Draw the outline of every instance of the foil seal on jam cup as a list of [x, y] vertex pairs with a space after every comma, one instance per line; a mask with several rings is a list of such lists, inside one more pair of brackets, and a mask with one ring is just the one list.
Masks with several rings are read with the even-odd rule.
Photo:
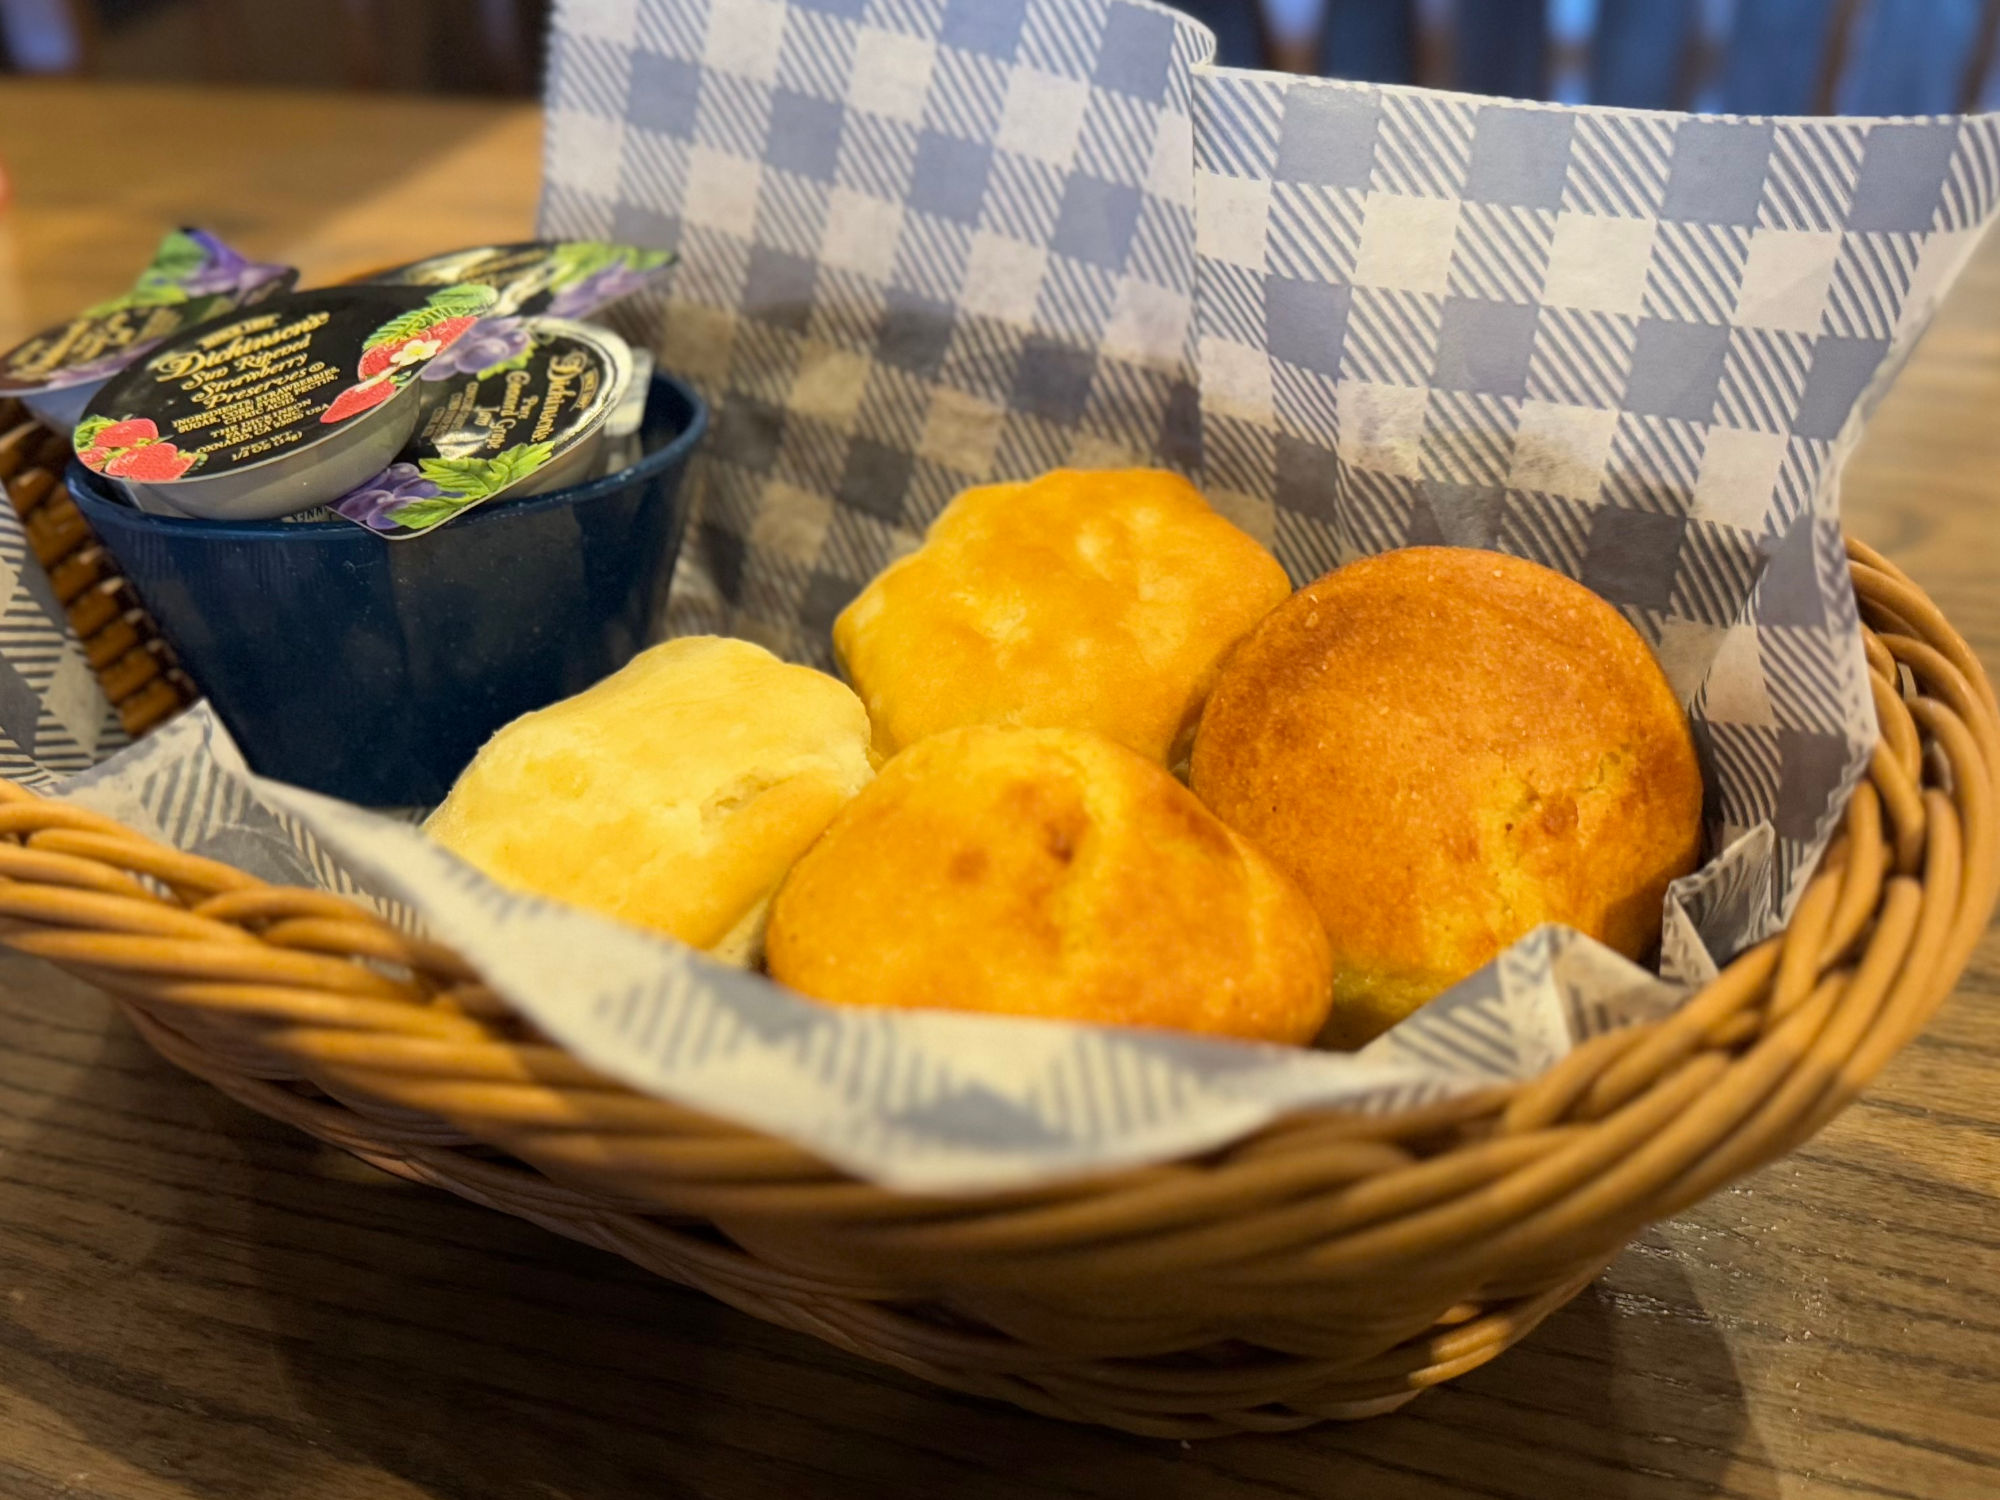
[[635, 365], [626, 341], [601, 328], [555, 317], [503, 317], [485, 317], [424, 368], [418, 382], [426, 393], [420, 426], [392, 464], [331, 504], [334, 514], [398, 542], [423, 535], [481, 504], [538, 494], [595, 478], [607, 423], [624, 401]]
[[497, 291], [492, 316], [537, 315], [586, 320], [613, 302], [658, 282], [676, 261], [674, 252], [616, 243], [578, 240], [536, 241], [462, 248], [377, 272], [365, 277], [366, 282], [426, 286], [473, 283], [491, 286]]
[[417, 377], [428, 362], [453, 344], [495, 299], [489, 287], [346, 286], [289, 294], [182, 331], [101, 387], [72, 432], [78, 462], [111, 480], [140, 508], [214, 520], [270, 519], [306, 510], [343, 494], [393, 460], [417, 426], [424, 402]]
[[40, 331], [0, 355], [0, 397], [17, 397], [39, 421], [59, 432], [71, 429], [102, 384], [142, 355], [183, 330], [215, 316], [289, 290], [297, 277], [293, 268], [250, 261], [206, 231], [186, 227], [168, 232], [131, 289]]

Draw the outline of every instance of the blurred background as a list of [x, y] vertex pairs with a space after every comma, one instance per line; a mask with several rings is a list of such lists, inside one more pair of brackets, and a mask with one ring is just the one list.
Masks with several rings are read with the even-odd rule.
[[530, 95], [539, 92], [542, 43], [550, 8], [548, 0], [0, 0], [0, 46], [10, 71], [23, 74], [73, 74], [129, 81], [256, 84], [269, 86]]
[[[1750, 113], [1944, 113], [2000, 103], [1993, 68], [2000, 0], [1185, 0], [1181, 6], [1218, 32], [1223, 63], [1576, 102]], [[548, 0], [0, 0], [0, 44], [8, 71], [138, 80], [523, 95], [537, 92]]]

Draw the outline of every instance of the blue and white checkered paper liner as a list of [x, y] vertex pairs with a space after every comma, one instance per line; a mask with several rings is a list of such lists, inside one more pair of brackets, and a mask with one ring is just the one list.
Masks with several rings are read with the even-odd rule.
[[1837, 527], [1835, 477], [1861, 420], [1985, 226], [2000, 190], [1996, 121], [1725, 121], [1566, 109], [1213, 69], [1199, 26], [1129, 0], [574, 0], [560, 10], [550, 80], [544, 231], [678, 247], [682, 264], [626, 327], [700, 385], [717, 410], [668, 627], [729, 630], [824, 663], [832, 615], [963, 486], [1069, 464], [1164, 462], [1187, 470], [1302, 581], [1352, 556], [1437, 539], [1515, 551], [1582, 579], [1644, 631], [1691, 709], [1708, 776], [1711, 861], [1669, 901], [1661, 980], [1576, 934], [1544, 928], [1354, 1057], [1035, 1021], [826, 1008], [650, 936], [499, 890], [403, 825], [252, 778], [204, 710], [69, 785], [67, 793], [177, 845], [277, 878], [352, 892], [460, 947], [510, 1000], [577, 1055], [635, 1085], [791, 1139], [868, 1178], [910, 1190], [984, 1190], [1210, 1149], [1309, 1104], [1379, 1111], [1540, 1072], [1581, 1038], [1662, 1013], [1787, 911], [1867, 760], [1875, 732]]
[[0, 776], [29, 787], [48, 788], [65, 776], [88, 768], [127, 741], [114, 710], [106, 699], [83, 648], [27, 538], [22, 522], [10, 506], [0, 506], [0, 635]]

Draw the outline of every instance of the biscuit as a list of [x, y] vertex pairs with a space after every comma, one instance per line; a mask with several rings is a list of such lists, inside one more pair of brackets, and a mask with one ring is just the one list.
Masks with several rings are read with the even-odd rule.
[[1658, 943], [1666, 885], [1695, 866], [1701, 839], [1702, 779], [1687, 720], [1654, 655], [1610, 604], [1561, 574], [1510, 556], [1472, 549], [1411, 548], [1356, 562], [1309, 585], [1268, 616], [1237, 649], [1209, 701], [1191, 755], [1190, 786], [1214, 812], [1294, 877], [1325, 923], [1334, 956], [1335, 1007], [1328, 1040], [1352, 1046], [1386, 1028], [1542, 922], [1568, 924], [1637, 959]]
[[1330, 997], [1327, 941], [1306, 898], [1253, 847], [1222, 824], [1162, 767], [1101, 736], [1077, 730], [971, 727], [930, 736], [892, 759], [792, 870], [773, 905], [766, 952], [771, 976], [804, 993], [836, 1004], [943, 1008], [1183, 1030], [1294, 1044], [1310, 1040], [1323, 1023]]
[[488, 741], [425, 826], [430, 835], [505, 886], [565, 901], [672, 935], [738, 965], [755, 961], [768, 900], [790, 866], [872, 774], [866, 713], [850, 689], [826, 674], [793, 665], [746, 641], [691, 636], [655, 646], [586, 692], [515, 720]]
[[1291, 589], [1283, 569], [1262, 546], [1217, 514], [1188, 481], [1167, 471], [1056, 471], [1025, 482], [964, 491], [936, 518], [921, 549], [886, 568], [837, 618], [832, 636], [843, 670], [868, 708], [882, 757], [944, 729], [979, 724], [1095, 730], [1164, 765], [1179, 764], [1224, 654]]

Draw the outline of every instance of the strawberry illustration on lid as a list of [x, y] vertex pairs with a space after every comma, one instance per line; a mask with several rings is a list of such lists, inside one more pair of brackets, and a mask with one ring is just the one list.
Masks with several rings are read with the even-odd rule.
[[339, 394], [320, 418], [322, 423], [338, 423], [384, 403], [428, 362], [453, 344], [480, 321], [472, 311], [450, 312], [446, 308], [490, 306], [494, 298], [490, 288], [456, 285], [433, 294], [423, 307], [378, 329], [365, 344], [356, 368], [362, 380]]
[[138, 418], [108, 424], [97, 431], [95, 442], [106, 448], [119, 449], [159, 440], [160, 435], [155, 424], [150, 419]]
[[117, 454], [104, 465], [104, 472], [115, 477], [152, 482], [177, 480], [187, 473], [197, 460], [195, 455], [183, 454], [171, 442], [154, 442], [135, 446]]
[[377, 377], [350, 387], [340, 393], [320, 418], [321, 423], [337, 423], [377, 406], [391, 398], [398, 388], [388, 379]]
[[112, 421], [102, 417], [87, 417], [78, 425], [76, 441], [79, 460], [92, 470], [123, 479], [158, 481], [179, 479], [199, 462], [199, 455], [183, 454], [174, 443], [162, 440], [155, 422], [144, 417]]

